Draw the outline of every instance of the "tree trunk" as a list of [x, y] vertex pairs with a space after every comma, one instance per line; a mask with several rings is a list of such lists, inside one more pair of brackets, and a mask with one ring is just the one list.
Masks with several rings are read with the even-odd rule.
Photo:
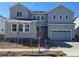
[[32, 49], [32, 53], [33, 51], [32, 40], [30, 38], [30, 42]]
[[45, 39], [45, 49], [47, 44], [47, 39]]
[[40, 52], [40, 39], [38, 39], [38, 52]]

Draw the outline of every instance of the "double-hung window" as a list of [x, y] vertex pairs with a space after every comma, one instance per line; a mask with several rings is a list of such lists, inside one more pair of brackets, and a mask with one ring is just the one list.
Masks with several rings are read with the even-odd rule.
[[22, 17], [22, 12], [17, 12], [17, 17]]
[[29, 24], [25, 24], [25, 32], [29, 32]]
[[17, 24], [12, 24], [12, 30], [10, 31], [15, 32], [17, 31]]
[[41, 16], [41, 20], [44, 20], [46, 18], [43, 16]]
[[56, 20], [56, 14], [52, 14], [52, 19], [55, 20]]
[[36, 16], [32, 16], [33, 19], [36, 19]]
[[19, 32], [23, 32], [23, 24], [19, 24], [18, 32], [19, 30]]
[[67, 20], [69, 20], [69, 15], [67, 13], [65, 16], [66, 21]]
[[58, 17], [59, 21], [63, 20], [63, 15], [62, 14], [58, 14]]
[[40, 16], [37, 16], [37, 20], [40, 20]]

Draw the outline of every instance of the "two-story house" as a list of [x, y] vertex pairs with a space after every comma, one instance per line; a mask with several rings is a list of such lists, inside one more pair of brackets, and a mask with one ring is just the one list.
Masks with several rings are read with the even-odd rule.
[[73, 23], [74, 21], [73, 16], [74, 18], [74, 14], [73, 12], [62, 5], [60, 5], [51, 10], [47, 11], [49, 12], [41, 11], [33, 11], [24, 6], [20, 4], [17, 4], [11, 7], [10, 8], [10, 18], [9, 20], [5, 22], [5, 31], [6, 29], [5, 34], [5, 38], [10, 39], [14, 39], [16, 38], [17, 40], [19, 34], [19, 38], [23, 38], [21, 39], [26, 38], [24, 39], [29, 38], [36, 39], [38, 36], [40, 39], [44, 39], [47, 38], [51, 40], [71, 40], [73, 39], [75, 34], [74, 32], [75, 24]]

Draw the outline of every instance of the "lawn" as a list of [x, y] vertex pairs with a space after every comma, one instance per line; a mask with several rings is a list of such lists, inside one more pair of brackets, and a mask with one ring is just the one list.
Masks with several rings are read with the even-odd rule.
[[38, 48], [36, 47], [32, 47], [25, 45], [13, 43], [0, 43], [0, 49], [23, 49], [34, 48]]

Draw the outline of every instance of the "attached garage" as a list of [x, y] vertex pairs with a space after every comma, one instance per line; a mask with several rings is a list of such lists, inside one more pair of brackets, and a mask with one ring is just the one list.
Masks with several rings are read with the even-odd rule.
[[51, 33], [51, 40], [71, 40], [72, 38], [72, 31], [70, 30], [52, 30]]

